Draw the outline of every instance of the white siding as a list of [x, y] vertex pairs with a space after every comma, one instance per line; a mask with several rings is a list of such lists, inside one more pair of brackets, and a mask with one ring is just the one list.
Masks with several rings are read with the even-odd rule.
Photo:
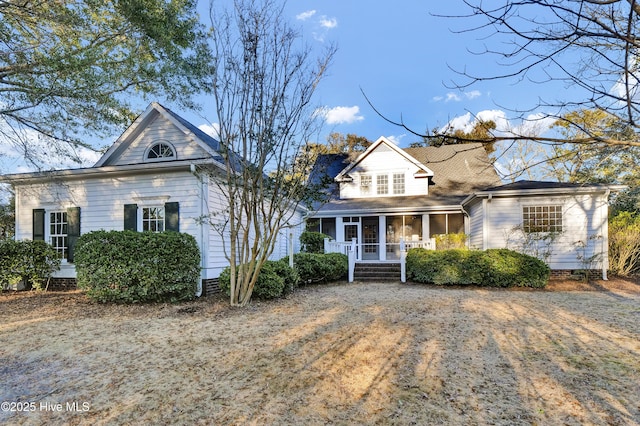
[[[418, 167], [384, 144], [381, 144], [372, 152], [368, 155], [355, 167], [350, 171], [349, 175], [353, 178], [353, 182], [344, 182], [340, 184], [340, 197], [344, 199], [364, 197], [380, 197], [376, 190], [376, 176], [380, 175], [384, 175], [388, 176], [388, 191], [387, 196], [400, 195], [423, 195], [427, 194], [428, 188], [428, 179], [425, 178], [419, 179], [414, 178], [414, 173], [418, 171]], [[405, 175], [405, 194], [393, 194], [393, 173], [401, 173]], [[360, 191], [360, 176], [364, 174], [372, 176], [372, 181], [369, 194], [362, 194]]]
[[209, 186], [209, 191], [208, 202], [206, 208], [206, 213], [210, 222], [209, 229], [208, 276], [215, 279], [229, 263], [226, 258], [223, 243], [227, 248], [227, 253], [229, 249], [228, 232], [224, 239], [220, 233], [220, 227], [226, 221], [228, 217], [226, 205], [227, 203], [225, 198], [215, 183], [211, 182]]
[[[552, 269], [580, 269], [585, 266], [578, 258], [580, 244], [586, 244], [586, 253], [588, 257], [598, 253], [600, 258], [606, 262], [608, 254], [606, 242], [606, 215], [605, 211], [606, 201], [605, 197], [590, 194], [572, 196], [548, 196], [509, 198], [494, 198], [486, 204], [486, 213], [489, 225], [488, 234], [488, 248], [499, 248], [506, 247], [510, 240], [512, 246], [517, 239], [517, 234], [512, 228], [522, 225], [522, 207], [526, 205], [532, 206], [541, 205], [561, 205], [563, 209], [563, 231], [551, 246], [551, 255], [548, 261], [549, 265]], [[601, 266], [601, 262], [596, 262], [590, 266], [597, 269]]]
[[32, 209], [44, 209], [48, 211], [77, 207], [81, 207], [81, 234], [96, 230], [122, 230], [124, 226], [124, 204], [148, 205], [169, 202], [180, 202], [180, 231], [194, 235], [200, 247], [201, 234], [197, 219], [200, 215], [199, 188], [197, 179], [189, 172], [174, 172], [158, 175], [143, 175], [103, 178], [89, 178], [64, 182], [24, 186], [16, 186], [16, 239], [32, 239]]
[[469, 218], [470, 222], [469, 233], [469, 241], [471, 249], [483, 249], [483, 215], [482, 200], [476, 200], [475, 203], [468, 207]]
[[182, 131], [167, 119], [158, 114], [146, 128], [134, 139], [127, 143], [109, 159], [109, 165], [114, 165], [137, 164], [144, 162], [145, 151], [151, 146], [158, 142], [169, 142], [175, 149], [178, 160], [203, 158], [208, 155], [195, 141], [188, 139]]
[[292, 233], [293, 250], [295, 254], [300, 251], [300, 236], [305, 227], [300, 211], [297, 211], [289, 221], [289, 223], [293, 225], [291, 228], [283, 228], [280, 232], [273, 252], [269, 259], [274, 260], [279, 260], [289, 256], [289, 237]]
[[[225, 236], [223, 241], [220, 228], [228, 218], [228, 209], [226, 200], [220, 189], [214, 181], [209, 186], [208, 204], [207, 202], [209, 219], [214, 225], [210, 226], [208, 256], [208, 276], [212, 278], [218, 277], [221, 271], [229, 265], [225, 252], [225, 245], [227, 254], [229, 253], [229, 237], [227, 229], [224, 232]], [[294, 227], [290, 229], [284, 227], [280, 232], [270, 259], [273, 260], [278, 260], [288, 255], [288, 237], [290, 230], [293, 234], [294, 252], [300, 252], [300, 246], [299, 237], [304, 228], [304, 223], [302, 219], [302, 215], [299, 211], [294, 213], [293, 217], [289, 221]]]

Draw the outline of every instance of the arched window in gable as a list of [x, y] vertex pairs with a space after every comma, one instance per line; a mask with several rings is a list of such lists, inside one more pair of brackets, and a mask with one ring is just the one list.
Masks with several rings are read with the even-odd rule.
[[175, 150], [172, 145], [167, 142], [159, 142], [150, 146], [147, 150], [145, 154], [145, 161], [159, 161], [175, 159], [176, 155]]

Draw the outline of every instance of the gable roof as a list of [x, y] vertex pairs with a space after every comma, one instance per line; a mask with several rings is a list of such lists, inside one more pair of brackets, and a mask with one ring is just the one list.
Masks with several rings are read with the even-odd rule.
[[338, 181], [347, 178], [349, 172], [354, 168], [368, 156], [382, 145], [384, 145], [394, 151], [402, 157], [415, 165], [419, 170], [415, 173], [426, 177], [433, 176], [433, 172], [427, 167], [408, 153], [407, 151], [400, 148], [388, 139], [382, 136], [339, 173], [335, 178]]
[[[420, 164], [424, 170], [429, 170], [431, 182], [429, 190], [430, 196], [436, 196], [467, 195], [473, 192], [502, 184], [500, 179], [482, 144], [477, 142], [468, 144], [446, 145], [438, 147], [400, 148], [395, 147], [394, 151], [398, 150], [413, 159], [414, 164]], [[320, 154], [310, 174], [309, 182], [313, 184], [319, 184], [323, 176], [327, 176], [332, 179], [343, 176], [365, 157], [361, 154], [357, 159], [345, 166], [349, 158], [347, 154]], [[335, 183], [328, 188], [329, 193], [333, 195], [339, 195], [339, 186]]]
[[122, 152], [136, 137], [140, 135], [149, 124], [159, 115], [170, 122], [184, 134], [186, 139], [196, 143], [215, 159], [220, 159], [219, 150], [220, 146], [218, 141], [214, 138], [208, 135], [175, 113], [156, 102], [152, 102], [143, 113], [138, 116], [134, 121], [111, 146], [96, 163], [93, 167], [101, 167], [110, 164], [110, 160], [114, 158]]

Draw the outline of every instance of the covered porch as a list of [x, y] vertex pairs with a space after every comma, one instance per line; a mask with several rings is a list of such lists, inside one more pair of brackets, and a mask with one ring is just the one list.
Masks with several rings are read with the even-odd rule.
[[356, 262], [398, 262], [401, 257], [401, 251], [416, 247], [435, 249], [435, 234], [464, 233], [466, 228], [466, 220], [461, 210], [451, 210], [428, 213], [361, 215], [326, 217], [320, 217], [308, 219], [306, 228], [311, 231], [321, 232], [329, 236], [325, 241], [325, 252], [336, 252], [348, 254], [349, 250], [355, 251]]

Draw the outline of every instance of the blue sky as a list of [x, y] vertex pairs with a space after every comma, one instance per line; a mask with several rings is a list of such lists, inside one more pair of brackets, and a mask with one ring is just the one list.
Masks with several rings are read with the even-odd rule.
[[[463, 90], [452, 88], [455, 82], [466, 81], [452, 69], [493, 75], [504, 72], [505, 68], [498, 64], [495, 57], [475, 55], [469, 51], [481, 51], [485, 43], [498, 43], [493, 39], [482, 39], [485, 34], [476, 32], [459, 32], [478, 23], [467, 19], [442, 17], [437, 15], [462, 15], [469, 12], [462, 1], [428, 2], [417, 0], [397, 0], [393, 2], [372, 2], [353, 0], [292, 0], [287, 3], [286, 13], [292, 23], [300, 28], [305, 41], [321, 49], [324, 43], [337, 43], [338, 51], [327, 77], [319, 87], [316, 100], [327, 112], [325, 127], [319, 142], [330, 132], [353, 133], [374, 140], [381, 136], [388, 137], [403, 147], [419, 139], [405, 130], [386, 122], [370, 107], [362, 93], [363, 90], [378, 110], [393, 120], [403, 120], [410, 128], [419, 132], [441, 127], [452, 121], [459, 127], [471, 126], [475, 116], [496, 121], [500, 127], [518, 126], [522, 123], [510, 121], [505, 108], [527, 108], [536, 102], [543, 90], [558, 91], [557, 87], [543, 86], [525, 82], [499, 80], [479, 83]], [[202, 119], [188, 117], [197, 125], [203, 124]], [[205, 117], [212, 122], [216, 120], [205, 113]]]
[[[462, 15], [469, 12], [462, 1], [428, 2], [421, 0], [397, 0], [393, 2], [374, 2], [359, 0], [289, 0], [284, 13], [299, 28], [305, 41], [320, 51], [325, 43], [337, 43], [338, 50], [327, 77], [319, 86], [316, 101], [326, 112], [326, 121], [323, 133], [316, 142], [324, 142], [329, 132], [352, 133], [374, 140], [384, 135], [403, 147], [420, 139], [405, 130], [384, 121], [367, 103], [361, 91], [365, 92], [377, 109], [393, 120], [403, 120], [410, 128], [419, 132], [441, 127], [452, 121], [459, 128], [470, 128], [475, 116], [496, 121], [500, 129], [521, 125], [510, 120], [505, 108], [525, 108], [536, 103], [538, 97], [546, 93], [560, 96], [565, 88], [503, 80], [480, 83], [464, 90], [451, 89], [454, 81], [465, 81], [450, 68], [492, 75], [505, 71], [493, 57], [475, 55], [469, 52], [482, 50], [485, 43], [499, 43], [495, 38], [483, 39], [484, 33], [460, 32], [477, 24], [468, 19], [440, 17], [436, 15]], [[166, 105], [196, 125], [204, 128], [217, 121], [205, 105], [201, 115], [181, 110], [173, 105]], [[42, 146], [44, 168], [78, 167], [63, 157], [49, 157], [47, 146]], [[18, 156], [7, 155], [0, 165], [3, 172], [26, 171], [31, 168], [21, 163]], [[97, 158], [96, 154], [87, 152], [85, 166], [91, 166]], [[96, 141], [95, 147], [109, 145], [118, 137], [117, 133], [109, 140]], [[200, 10], [205, 20], [208, 9], [208, 0], [201, 0]], [[230, 4], [232, 0], [215, 0], [218, 5]]]

